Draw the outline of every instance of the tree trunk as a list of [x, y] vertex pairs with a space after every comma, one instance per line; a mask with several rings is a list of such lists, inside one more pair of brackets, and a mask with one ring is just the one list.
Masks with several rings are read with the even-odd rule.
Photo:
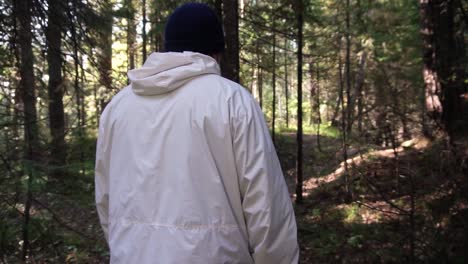
[[272, 90], [273, 94], [272, 107], [272, 140], [275, 145], [275, 131], [276, 111], [276, 44], [275, 23], [275, 19], [273, 15], [273, 38], [272, 57], [273, 55], [272, 62], [272, 67], [273, 65], [272, 74]]
[[127, 43], [128, 65], [128, 69], [134, 69], [136, 65], [135, 64], [136, 38], [137, 30], [136, 32], [135, 14], [136, 12], [135, 7], [133, 1], [135, 0], [126, 0], [127, 2]]
[[[342, 96], [340, 92], [338, 96], [338, 98], [337, 96], [335, 107], [332, 115], [330, 119], [331, 121], [331, 125], [334, 127], [338, 127], [339, 123], [338, 122], [338, 117], [342, 102]], [[342, 76], [340, 73], [340, 86], [341, 88], [342, 80]], [[339, 66], [341, 72], [341, 67], [343, 66]]]
[[465, 59], [464, 36], [462, 23], [456, 21], [456, 0], [433, 0], [434, 14], [434, 21], [436, 21], [435, 31], [436, 41], [435, 49], [436, 67], [439, 78], [442, 103], [442, 120], [445, 128], [451, 140], [466, 136], [468, 129], [468, 85], [465, 84], [465, 69], [466, 63]]
[[255, 67], [251, 67], [251, 78], [250, 87], [248, 88], [250, 92], [251, 92], [255, 99], [255, 96], [259, 97], [258, 96], [258, 92], [256, 86], [257, 88], [257, 83], [256, 79], [257, 73], [256, 74], [257, 68]]
[[467, 96], [468, 88], [464, 83], [466, 74], [464, 68], [465, 62], [465, 52], [463, 36], [462, 23], [457, 21], [456, 6], [457, 2], [454, 0], [420, 0], [420, 12], [423, 41], [423, 62], [424, 66], [423, 75], [425, 83], [426, 99], [426, 112], [437, 122], [442, 121], [444, 127], [451, 139], [457, 138], [466, 134], [468, 122], [468, 101]]
[[262, 109], [263, 107], [263, 70], [259, 65], [257, 73], [258, 75], [258, 84], [259, 100], [259, 104]]
[[[81, 105], [81, 122], [83, 131], [86, 133], [87, 114], [86, 107], [86, 94], [84, 90], [84, 85], [86, 80], [86, 76], [85, 68], [82, 63], [79, 64], [80, 72], [80, 82], [82, 87], [81, 97], [80, 101], [82, 102]], [[79, 61], [83, 62], [84, 61], [84, 57], [83, 53], [80, 53], [80, 56]]]
[[[347, 141], [347, 118], [345, 105], [344, 100], [344, 89], [343, 74], [342, 67], [343, 67], [341, 55], [341, 46], [342, 48], [341, 37], [339, 43], [339, 52], [338, 61], [339, 71], [340, 89], [339, 94], [340, 92], [341, 104], [341, 128], [342, 144], [343, 158], [345, 173], [344, 171], [344, 178], [343, 176], [345, 189], [349, 199], [351, 193], [349, 183], [348, 166], [347, 162], [348, 156], [347, 150], [348, 146]], [[349, 2], [349, 0], [346, 1]]]
[[25, 261], [30, 248], [29, 233], [30, 212], [32, 197], [32, 185], [34, 174], [34, 160], [36, 162], [39, 154], [38, 147], [38, 132], [35, 87], [34, 70], [33, 64], [34, 56], [32, 48], [32, 29], [31, 25], [32, 17], [32, 0], [21, 0], [23, 1], [14, 0], [13, 5], [17, 26], [18, 45], [17, 47], [20, 60], [18, 63], [21, 80], [19, 84], [21, 96], [24, 108], [24, 136], [25, 144], [24, 163], [25, 173], [28, 177], [27, 184], [27, 189], [24, 212], [24, 219], [22, 233], [23, 238], [22, 258]]
[[351, 93], [351, 55], [351, 51], [350, 28], [350, 0], [346, 0], [346, 32], [345, 36], [346, 40], [346, 56], [345, 60], [346, 76], [346, 98], [347, 96], [346, 103], [347, 108], [346, 111], [346, 131], [348, 134], [351, 132], [354, 107], [353, 99]]
[[316, 106], [315, 105], [314, 99], [316, 95], [316, 82], [314, 82], [314, 73], [313, 62], [309, 62], [309, 66], [310, 84], [310, 90], [309, 101], [311, 112], [310, 110], [309, 121], [309, 126], [310, 126], [315, 122], [314, 119], [314, 111]]
[[316, 138], [317, 146], [318, 150], [321, 151], [320, 136], [320, 126], [322, 122], [320, 107], [320, 76], [319, 65], [317, 61], [316, 66], [316, 103], [317, 123], [317, 135], [316, 133], [317, 140]]
[[[434, 120], [440, 120], [442, 109], [442, 105], [439, 96], [440, 92], [439, 91], [440, 87], [439, 80], [436, 70], [434, 58], [435, 58], [434, 24], [432, 10], [432, 0], [420, 0], [420, 10], [421, 30], [423, 42], [423, 75], [425, 86], [425, 114], [429, 115]], [[432, 127], [431, 129], [425, 118], [423, 118], [423, 133], [427, 136], [432, 136]]]
[[[285, 97], [286, 123], [286, 127], [289, 128], [289, 105], [288, 107], [289, 101], [289, 96], [288, 71], [288, 55], [286, 51], [285, 52], [285, 62], [284, 66], [285, 76], [284, 75], [285, 81]], [[288, 41], [286, 37], [285, 39], [285, 50], [287, 49], [287, 45]]]
[[[336, 105], [333, 114], [331, 118], [331, 125], [335, 127], [337, 127], [344, 122], [345, 116], [343, 115], [343, 111], [341, 111], [341, 121], [342, 122], [338, 123], [338, 117], [340, 112], [340, 108], [342, 110], [344, 103], [344, 94], [342, 91], [344, 86], [343, 71], [342, 54], [341, 56], [342, 44], [342, 36], [341, 34], [337, 36], [337, 40], [338, 46], [337, 48], [338, 52], [337, 57], [338, 55], [338, 68], [339, 84], [338, 82], [339, 90], [339, 95], [336, 101]], [[337, 21], [334, 22], [337, 23]]]
[[[70, 20], [72, 21], [71, 26], [71, 32], [73, 48], [74, 72], [74, 79], [75, 101], [75, 107], [77, 115], [77, 126], [78, 138], [79, 142], [82, 142], [84, 138], [84, 97], [83, 92], [80, 86], [80, 67], [83, 63], [79, 59], [79, 47], [80, 45], [78, 37], [73, 18], [77, 16], [78, 5], [77, 0], [73, 0], [73, 7], [74, 14], [69, 13]], [[85, 176], [85, 170], [84, 162], [85, 157], [84, 152], [81, 148], [80, 151], [80, 156], [81, 174]]]
[[[376, 128], [377, 128], [375, 140], [375, 144], [380, 145], [388, 145], [387, 131], [388, 132], [387, 126], [388, 127], [387, 123], [389, 123], [389, 118], [388, 114], [389, 110], [388, 104], [390, 104], [392, 95], [388, 91], [391, 87], [388, 82], [388, 77], [386, 74], [382, 74], [377, 77], [377, 83], [382, 84], [375, 87], [375, 104], [377, 107], [377, 117], [374, 119], [376, 123]], [[382, 70], [384, 73], [386, 71]]]
[[60, 172], [56, 167], [64, 165], [66, 161], [65, 136], [65, 124], [63, 98], [64, 88], [62, 73], [62, 67], [61, 34], [65, 23], [64, 2], [60, 0], [48, 0], [48, 25], [46, 31], [47, 53], [47, 58], [49, 79], [48, 83], [49, 111], [49, 121], [50, 131], [52, 139], [51, 144], [51, 153], [52, 176], [59, 176]]
[[260, 51], [259, 42], [256, 43], [257, 65], [257, 78], [258, 96], [259, 104], [262, 109], [263, 109], [263, 75], [262, 71], [261, 60]]
[[146, 60], [147, 56], [147, 35], [146, 26], [147, 22], [146, 7], [146, 0], [142, 0], [142, 56], [143, 64]]
[[149, 16], [149, 22], [151, 26], [151, 28], [149, 32], [150, 53], [158, 51], [158, 36], [156, 26], [157, 28], [158, 14], [160, 6], [159, 7], [157, 1], [153, 0], [154, 1], [150, 1], [149, 7], [150, 11]]
[[[102, 27], [100, 31], [100, 36], [98, 60], [99, 70], [99, 84], [104, 87], [107, 94], [112, 94], [112, 28], [113, 24], [112, 15], [112, 5], [110, 0], [105, 0], [102, 6], [101, 13], [103, 17], [102, 23]], [[100, 110], [103, 110], [107, 104], [107, 98], [102, 96], [108, 96], [100, 94]]]
[[303, 199], [303, 151], [302, 147], [303, 143], [303, 139], [302, 114], [302, 73], [303, 55], [302, 51], [303, 47], [303, 1], [301, 0], [296, 1], [297, 27], [297, 41], [298, 45], [297, 56], [297, 95], [298, 99], [297, 114], [297, 158], [296, 169], [297, 173], [296, 192], [296, 203], [302, 203]]
[[358, 130], [360, 136], [362, 133], [362, 123], [363, 117], [362, 119], [364, 105], [363, 104], [363, 91], [365, 72], [365, 67], [367, 55], [366, 51], [362, 51], [360, 58], [359, 66], [359, 70], [358, 74], [356, 78], [356, 91], [358, 114], [357, 113]]
[[235, 82], [239, 82], [239, 72], [240, 68], [239, 61], [239, 43], [238, 12], [238, 0], [222, 0], [223, 21], [224, 31], [225, 35], [226, 49], [224, 53], [224, 56], [221, 62], [222, 75], [227, 78]]

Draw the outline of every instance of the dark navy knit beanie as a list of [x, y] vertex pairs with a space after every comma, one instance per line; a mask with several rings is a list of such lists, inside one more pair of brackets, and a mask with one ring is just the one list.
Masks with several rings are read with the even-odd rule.
[[173, 12], [169, 18], [165, 28], [165, 52], [178, 52], [189, 51], [202, 53], [208, 55], [219, 53], [224, 50], [224, 36], [222, 26], [215, 12], [210, 7], [205, 4], [197, 3], [188, 3], [179, 7]]

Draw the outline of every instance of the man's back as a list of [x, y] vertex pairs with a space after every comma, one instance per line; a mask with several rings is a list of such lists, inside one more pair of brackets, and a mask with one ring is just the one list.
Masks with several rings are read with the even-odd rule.
[[219, 65], [211, 58], [200, 53], [175, 53], [153, 54], [142, 68], [130, 73], [132, 84], [115, 96], [103, 114], [100, 125], [96, 171], [96, 197], [103, 226], [108, 225], [108, 236], [112, 263], [254, 263], [297, 263], [296, 227], [290, 201], [278, 161], [260, 110], [249, 93], [240, 86], [217, 75]]

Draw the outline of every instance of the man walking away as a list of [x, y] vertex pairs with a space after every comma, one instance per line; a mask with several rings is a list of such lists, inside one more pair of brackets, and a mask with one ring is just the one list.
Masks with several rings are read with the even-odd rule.
[[214, 12], [204, 4], [190, 3], [177, 8], [167, 22], [165, 34], [165, 53], [152, 53], [141, 68], [129, 71], [130, 85], [118, 93], [107, 106], [101, 117], [97, 147], [95, 176], [97, 209], [110, 250], [110, 262], [126, 264], [182, 263], [219, 264], [224, 263], [289, 264], [298, 262], [297, 230], [292, 205], [279, 162], [261, 111], [251, 94], [238, 84], [221, 77], [218, 63], [224, 48], [224, 39], [221, 25]]

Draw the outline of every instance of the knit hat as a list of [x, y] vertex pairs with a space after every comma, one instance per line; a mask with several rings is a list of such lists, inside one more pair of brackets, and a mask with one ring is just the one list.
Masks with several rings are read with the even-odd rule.
[[224, 51], [224, 36], [222, 26], [215, 12], [210, 7], [205, 4], [197, 3], [188, 3], [179, 7], [173, 12], [169, 18], [165, 28], [165, 52], [178, 52], [189, 51], [201, 53], [207, 55], [211, 55]]

